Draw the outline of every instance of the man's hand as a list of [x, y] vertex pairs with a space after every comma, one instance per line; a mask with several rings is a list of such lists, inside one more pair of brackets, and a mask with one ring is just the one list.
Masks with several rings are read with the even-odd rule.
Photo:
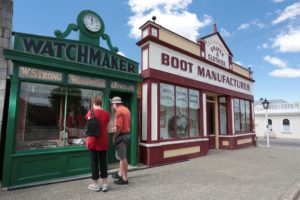
[[114, 127], [113, 126], [112, 131], [114, 134], [113, 135], [112, 142], [115, 146], [117, 142], [118, 141], [116, 141], [119, 134], [120, 134], [121, 128], [122, 127], [116, 126], [118, 127]]

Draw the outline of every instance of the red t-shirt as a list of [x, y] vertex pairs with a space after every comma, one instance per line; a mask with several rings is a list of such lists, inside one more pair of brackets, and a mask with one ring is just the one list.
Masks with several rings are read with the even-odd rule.
[[[107, 127], [110, 120], [110, 118], [109, 114], [106, 110], [100, 109], [94, 109], [94, 114], [98, 120], [100, 125], [100, 136], [98, 137], [91, 136], [87, 136], [86, 141], [86, 145], [87, 149], [94, 149], [98, 151], [105, 150], [109, 149], [108, 148], [108, 129]], [[86, 114], [85, 118], [88, 119], [91, 115], [91, 111], [90, 111]]]
[[117, 126], [121, 127], [121, 132], [124, 133], [130, 132], [130, 128], [131, 116], [130, 112], [128, 108], [122, 105], [120, 105], [117, 109], [115, 115], [115, 126]]

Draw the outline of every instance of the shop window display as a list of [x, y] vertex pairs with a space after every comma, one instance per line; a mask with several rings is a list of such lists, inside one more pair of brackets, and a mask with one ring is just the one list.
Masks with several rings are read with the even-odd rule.
[[186, 88], [161, 83], [160, 86], [160, 135], [161, 139], [186, 138], [199, 136], [199, 92], [195, 90], [191, 90]]
[[97, 91], [86, 89], [61, 87], [53, 85], [33, 83], [21, 82], [20, 95], [18, 105], [18, 122], [16, 134], [16, 150], [53, 148], [71, 146], [77, 146], [84, 145], [85, 143], [84, 135], [82, 135], [82, 130], [85, 123], [85, 115], [91, 106], [91, 99], [97, 95], [102, 95], [102, 91]]
[[233, 102], [234, 104], [234, 119], [235, 133], [242, 133], [249, 132], [251, 131], [250, 122], [251, 113], [250, 112], [250, 102], [245, 100], [241, 99], [234, 98]]

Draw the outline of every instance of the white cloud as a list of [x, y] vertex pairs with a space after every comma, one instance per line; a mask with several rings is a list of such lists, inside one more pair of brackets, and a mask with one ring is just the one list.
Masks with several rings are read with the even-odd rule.
[[126, 57], [124, 53], [121, 51], [119, 51], [116, 53], [122, 56]]
[[234, 61], [234, 63], [239, 64], [237, 65], [243, 66], [242, 62], [238, 61]]
[[252, 26], [254, 26], [260, 29], [264, 28], [265, 26], [266, 25], [262, 23], [257, 20], [254, 20], [250, 21], [251, 22], [241, 24], [238, 28], [238, 30], [244, 30], [248, 29]]
[[279, 48], [277, 49], [281, 52], [300, 52], [300, 27], [296, 28], [290, 28], [288, 32], [286, 33], [282, 33], [275, 38], [272, 46], [275, 48]]
[[212, 17], [208, 15], [203, 16], [202, 20], [198, 19], [197, 15], [188, 11], [187, 9], [189, 4], [191, 4], [192, 0], [155, 0], [147, 1], [133, 0], [129, 0], [129, 5], [134, 15], [130, 17], [128, 23], [131, 28], [130, 33], [130, 37], [138, 39], [142, 35], [139, 27], [143, 25], [146, 21], [151, 20], [152, 16], [157, 16], [156, 22], [164, 27], [169, 29], [195, 42], [198, 36], [199, 36], [198, 29], [204, 27], [212, 23]]
[[261, 29], [265, 27], [265, 24], [262, 23], [257, 20], [256, 20], [252, 21], [252, 23], [253, 25], [259, 27], [257, 28]]
[[300, 2], [297, 2], [285, 8], [283, 12], [279, 13], [279, 15], [276, 19], [272, 21], [272, 25], [273, 23], [274, 25], [287, 20], [290, 19], [294, 19], [298, 16], [300, 16]]
[[258, 49], [266, 49], [270, 46], [266, 43], [264, 43], [260, 45], [259, 44]]
[[300, 77], [300, 68], [294, 68], [288, 67], [287, 63], [279, 58], [275, 57], [272, 57], [268, 55], [264, 57], [264, 60], [279, 68], [280, 69], [276, 69], [269, 73], [269, 75], [277, 77], [292, 78], [296, 78]]
[[299, 78], [300, 76], [300, 68], [298, 69], [288, 68], [284, 68], [282, 69], [277, 69], [269, 73], [272, 76], [278, 77], [293, 78]]
[[243, 23], [245, 24], [241, 24], [238, 28], [238, 30], [244, 30], [249, 28], [250, 26], [250, 24], [248, 23]]
[[274, 65], [281, 68], [285, 68], [287, 67], [287, 63], [284, 61], [276, 57], [273, 57], [268, 55], [264, 57], [264, 60], [272, 64], [273, 65]]
[[223, 28], [221, 28], [220, 34], [224, 37], [229, 37], [233, 35], [225, 29]]
[[285, 1], [286, 0], [272, 0], [272, 2], [277, 3], [281, 3]]

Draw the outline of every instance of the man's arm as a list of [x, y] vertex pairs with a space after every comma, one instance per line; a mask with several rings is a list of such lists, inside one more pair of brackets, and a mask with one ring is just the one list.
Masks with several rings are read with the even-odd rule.
[[115, 146], [116, 144], [116, 139], [119, 134], [120, 134], [122, 127], [118, 126], [117, 126], [113, 128], [113, 132], [114, 132], [112, 141]]

